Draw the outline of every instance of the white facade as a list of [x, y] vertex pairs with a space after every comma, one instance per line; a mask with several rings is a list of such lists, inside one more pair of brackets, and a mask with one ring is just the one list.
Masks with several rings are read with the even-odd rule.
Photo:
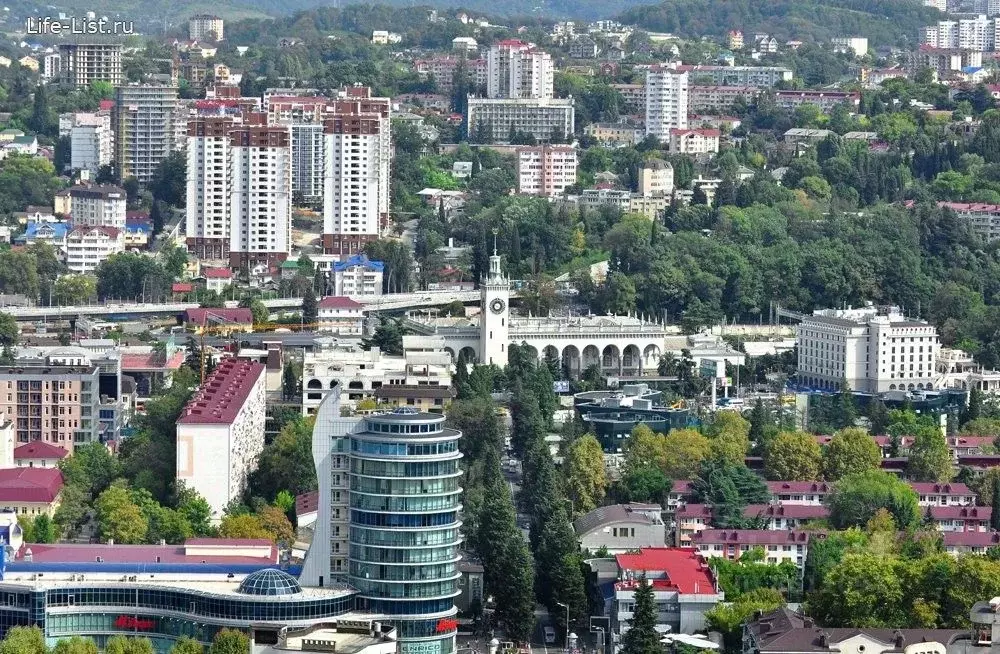
[[671, 129], [686, 129], [688, 125], [688, 74], [666, 66], [654, 66], [647, 71], [646, 78], [645, 134], [649, 136], [654, 136], [664, 142], [669, 142]]
[[720, 130], [712, 129], [670, 129], [669, 150], [674, 153], [689, 154], [719, 153]]
[[124, 230], [126, 219], [126, 210], [127, 198], [124, 189], [112, 186], [93, 186], [89, 187], [74, 187], [70, 189], [71, 206], [72, 210], [71, 215], [74, 226], [104, 226]]
[[882, 311], [873, 307], [859, 309], [837, 310], [818, 310], [803, 319], [797, 329], [798, 345], [798, 375], [800, 383], [827, 389], [838, 389], [845, 379], [854, 391], [882, 393], [891, 390], [916, 390], [933, 388], [935, 375], [935, 361], [939, 345], [936, 328], [925, 322], [907, 319], [895, 306]]
[[497, 142], [507, 141], [512, 129], [531, 134], [538, 140], [546, 141], [555, 133], [564, 137], [573, 134], [575, 130], [574, 102], [572, 98], [560, 99], [552, 98], [530, 99], [500, 99], [478, 98], [469, 96], [468, 101], [468, 134], [474, 135], [481, 124], [486, 127], [490, 140]]
[[525, 43], [515, 39], [502, 41], [491, 47], [487, 54], [487, 94], [489, 98], [553, 98], [554, 65], [549, 54], [540, 50], [533, 44]]
[[59, 53], [50, 53], [45, 55], [41, 59], [40, 77], [43, 82], [49, 82], [57, 78], [61, 71], [61, 57]]
[[118, 169], [119, 179], [125, 179], [133, 175], [142, 184], [148, 184], [159, 165], [167, 156], [178, 148], [176, 131], [180, 126], [175, 123], [178, 116], [178, 87], [150, 84], [131, 84], [117, 88], [113, 118], [115, 154], [114, 159]]
[[517, 152], [518, 160], [518, 191], [523, 194], [553, 197], [562, 195], [568, 187], [576, 183], [577, 165], [577, 153], [575, 147], [566, 145], [544, 145], [540, 146], [519, 148]]
[[213, 520], [218, 522], [230, 501], [241, 496], [245, 488], [249, 474], [255, 469], [264, 444], [265, 400], [265, 367], [261, 364], [233, 358], [223, 360], [188, 403], [177, 422], [177, 479], [201, 494], [211, 506]]
[[661, 517], [662, 507], [658, 505], [627, 504], [601, 507], [582, 516], [573, 523], [581, 548], [594, 553], [604, 547], [611, 554], [637, 550], [643, 547], [664, 547], [666, 537], [665, 524]]
[[217, 16], [209, 15], [196, 15], [189, 19], [189, 38], [193, 41], [201, 41], [205, 40], [216, 41], [221, 41], [224, 37], [224, 23], [223, 19]]
[[831, 43], [835, 52], [848, 52], [859, 58], [865, 56], [868, 50], [868, 39], [864, 37], [835, 37], [831, 39]]
[[489, 270], [486, 278], [481, 285], [481, 297], [482, 317], [480, 327], [480, 353], [479, 364], [493, 364], [503, 367], [507, 364], [510, 323], [510, 309], [509, 305], [510, 285], [509, 280], [504, 276], [500, 266], [501, 259], [494, 249], [494, 253], [489, 260]]
[[66, 43], [58, 45], [61, 65], [61, 78], [79, 89], [87, 89], [95, 81], [107, 82], [117, 87], [125, 81], [122, 69], [122, 58], [123, 46], [119, 43]]
[[674, 184], [674, 175], [672, 165], [668, 162], [658, 159], [654, 159], [646, 162], [640, 170], [638, 185], [638, 195], [645, 197], [668, 196], [673, 192]]
[[185, 229], [188, 251], [199, 259], [228, 260], [229, 254], [230, 219], [230, 191], [233, 181], [229, 169], [231, 143], [229, 133], [237, 124], [234, 118], [218, 117], [193, 118], [188, 124], [187, 155], [186, 219]]
[[112, 132], [110, 126], [110, 115], [106, 123], [90, 124], [79, 124], [71, 128], [70, 134], [71, 148], [71, 168], [75, 170], [87, 170], [95, 177], [100, 167], [111, 163], [113, 154], [113, 147]]
[[998, 25], [997, 20], [988, 18], [984, 15], [980, 15], [974, 18], [938, 21], [937, 25], [931, 25], [924, 28], [923, 43], [932, 47], [944, 49], [959, 49], [980, 51], [991, 51], [996, 49], [997, 40], [996, 36]]
[[331, 332], [346, 336], [361, 336], [363, 329], [363, 305], [346, 297], [332, 296], [323, 298], [318, 303], [317, 320], [319, 324], [317, 330]]
[[375, 296], [382, 295], [384, 274], [382, 262], [362, 262], [352, 263], [349, 262], [345, 265], [335, 264], [333, 273], [334, 281], [334, 294], [340, 296]]
[[123, 230], [114, 227], [92, 226], [83, 226], [76, 228], [69, 232], [66, 238], [66, 265], [68, 270], [73, 273], [94, 273], [101, 262], [114, 254], [125, 251]]

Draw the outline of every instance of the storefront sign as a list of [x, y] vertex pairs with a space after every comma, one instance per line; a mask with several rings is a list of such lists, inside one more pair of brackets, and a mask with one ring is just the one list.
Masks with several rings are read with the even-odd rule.
[[120, 629], [149, 630], [153, 630], [156, 626], [155, 620], [140, 619], [133, 616], [121, 615], [116, 618], [114, 624], [115, 628]]
[[457, 620], [451, 619], [442, 619], [437, 622], [436, 628], [436, 633], [442, 633], [449, 632], [457, 630], [458, 624]]

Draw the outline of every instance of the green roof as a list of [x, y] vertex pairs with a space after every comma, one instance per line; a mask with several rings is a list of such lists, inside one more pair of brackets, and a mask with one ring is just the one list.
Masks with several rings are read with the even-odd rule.
[[285, 260], [280, 267], [289, 269], [294, 268], [298, 269], [298, 262], [294, 260]]

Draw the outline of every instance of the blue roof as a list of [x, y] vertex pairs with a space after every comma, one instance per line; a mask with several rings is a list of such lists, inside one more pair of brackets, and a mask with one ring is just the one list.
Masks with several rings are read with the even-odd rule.
[[369, 260], [367, 256], [363, 254], [357, 254], [343, 261], [334, 264], [334, 271], [341, 271], [358, 266], [363, 266], [370, 270], [381, 272], [384, 270], [384, 262]]
[[150, 223], [143, 221], [139, 222], [126, 222], [125, 231], [136, 233], [149, 233], [152, 231], [152, 227]]
[[980, 71], [984, 68], [975, 66], [969, 66], [961, 68], [961, 72], [969, 74], [975, 73]]
[[37, 236], [39, 229], [44, 227], [48, 228], [52, 228], [56, 238], [64, 238], [70, 229], [70, 224], [66, 222], [38, 222], [32, 221], [27, 223], [26, 230], [24, 236], [26, 238], [34, 238]]

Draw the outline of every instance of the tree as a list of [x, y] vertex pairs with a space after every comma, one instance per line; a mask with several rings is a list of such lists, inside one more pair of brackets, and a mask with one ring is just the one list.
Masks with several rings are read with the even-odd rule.
[[384, 354], [399, 356], [403, 355], [403, 347], [402, 343], [403, 331], [402, 325], [398, 319], [386, 317], [380, 317], [379, 323], [370, 339], [362, 339], [362, 347], [369, 350], [373, 347], [378, 347]]
[[591, 434], [586, 434], [570, 444], [566, 459], [567, 491], [575, 511], [586, 513], [592, 510], [603, 500], [608, 483], [604, 463], [603, 450], [597, 438]]
[[15, 626], [8, 630], [4, 639], [0, 644], [0, 654], [47, 654], [47, 649], [43, 632], [37, 627]]
[[634, 468], [627, 471], [616, 486], [616, 493], [622, 501], [633, 502], [649, 502], [663, 504], [672, 486], [671, 480], [659, 468], [652, 465]]
[[943, 482], [948, 481], [952, 478], [954, 471], [951, 453], [944, 436], [938, 427], [925, 426], [918, 429], [914, 436], [914, 440], [910, 447], [907, 470], [907, 474], [912, 480], [927, 482]]
[[34, 519], [32, 527], [32, 534], [33, 538], [31, 541], [25, 540], [25, 542], [32, 542], [44, 544], [56, 542], [57, 538], [56, 528], [48, 514], [41, 513]]
[[219, 536], [225, 538], [252, 539], [267, 539], [274, 540], [273, 534], [264, 528], [259, 518], [251, 514], [243, 514], [241, 515], [227, 515], [223, 517], [219, 529]]
[[253, 323], [256, 325], [261, 325], [267, 323], [270, 318], [270, 312], [266, 305], [260, 299], [255, 299], [250, 303], [250, 307], [253, 317]]
[[770, 480], [817, 480], [820, 476], [822, 459], [820, 446], [811, 434], [800, 432], [781, 432], [769, 443], [764, 453], [765, 476]]
[[105, 646], [104, 654], [154, 654], [155, 651], [150, 640], [146, 638], [127, 637], [120, 635], [114, 635], [109, 638]]
[[61, 639], [52, 650], [52, 654], [98, 654], [98, 649], [95, 642], [91, 639], [78, 636], [74, 636], [69, 639]]
[[841, 383], [841, 389], [837, 397], [836, 405], [834, 414], [835, 418], [834, 422], [834, 426], [840, 429], [853, 427], [857, 419], [857, 409], [853, 398], [853, 394], [850, 386], [845, 378]]
[[537, 543], [535, 554], [536, 568], [536, 594], [554, 616], [558, 626], [565, 629], [565, 613], [560, 619], [558, 607], [560, 602], [569, 606], [570, 622], [578, 622], [586, 615], [588, 607], [577, 539], [560, 495], [545, 517], [533, 516], [532, 533], [540, 527], [540, 532], [534, 539]]
[[0, 313], [0, 345], [4, 348], [11, 348], [17, 345], [19, 339], [20, 331], [15, 318], [7, 313]]
[[161, 201], [171, 205], [180, 207], [184, 204], [186, 197], [186, 159], [182, 153], [175, 152], [170, 154], [162, 160], [154, 172], [149, 184], [149, 189], [155, 200]]
[[750, 427], [748, 434], [748, 438], [751, 444], [755, 447], [759, 447], [763, 445], [765, 434], [765, 429], [771, 422], [763, 403], [759, 397], [755, 402], [749, 419]]
[[69, 305], [78, 305], [85, 304], [96, 297], [96, 279], [89, 275], [66, 274], [59, 277], [55, 282], [53, 289], [52, 300], [53, 304], [62, 306]]
[[276, 506], [265, 506], [256, 514], [262, 528], [270, 534], [273, 541], [290, 545], [294, 542], [295, 538], [294, 529], [285, 512], [280, 508]]
[[973, 386], [969, 394], [968, 405], [963, 417], [963, 426], [969, 423], [977, 420], [981, 417], [983, 409], [983, 396], [982, 392], [977, 386]]
[[284, 426], [274, 440], [265, 447], [258, 460], [258, 467], [250, 476], [249, 485], [250, 495], [264, 498], [269, 501], [273, 500], [282, 489], [296, 495], [315, 490], [317, 486], [315, 468], [312, 458], [312, 434], [314, 419], [301, 417]]
[[742, 465], [736, 465], [715, 459], [709, 459], [704, 462], [698, 477], [692, 480], [692, 492], [697, 502], [714, 505], [714, 520], [719, 527], [742, 526], [744, 507], [749, 504], [760, 504], [769, 502], [771, 496], [766, 486], [757, 475]]
[[879, 468], [882, 458], [880, 448], [869, 434], [860, 428], [848, 428], [835, 433], [823, 454], [823, 471], [825, 479], [829, 481], [836, 481], [849, 474], [872, 470]]
[[113, 298], [135, 300], [157, 301], [165, 297], [169, 288], [170, 276], [160, 262], [146, 255], [130, 252], [125, 252], [112, 255], [100, 263], [96, 271], [98, 297], [105, 299]]
[[206, 499], [195, 490], [187, 487], [183, 481], [177, 481], [176, 502], [177, 512], [184, 516], [195, 536], [207, 536], [211, 530], [211, 508]]
[[[997, 508], [991, 512], [991, 528], [994, 532], [1000, 530], [1000, 507]], [[1000, 498], [1000, 475], [995, 475], [992, 481], [992, 498]]]
[[200, 642], [189, 637], [181, 637], [173, 646], [170, 651], [170, 654], [204, 654], [204, 648]]
[[250, 640], [248, 636], [241, 631], [233, 629], [222, 629], [217, 633], [207, 654], [245, 654], [250, 651]]
[[117, 543], [126, 544], [137, 544], [144, 543], [148, 529], [148, 521], [140, 509], [132, 500], [126, 486], [120, 485], [113, 485], [99, 495], [95, 504], [98, 525], [102, 540], [106, 541], [113, 540]]
[[318, 301], [314, 291], [310, 290], [303, 295], [302, 304], [302, 323], [308, 325], [315, 325], [318, 320]]
[[658, 622], [658, 612], [652, 588], [644, 575], [639, 580], [634, 593], [634, 611], [628, 630], [622, 638], [622, 654], [661, 654], [663, 650], [660, 641], [660, 636], [656, 629]]
[[881, 509], [887, 509], [899, 529], [908, 529], [917, 525], [921, 517], [917, 495], [911, 486], [894, 475], [880, 470], [869, 470], [864, 472], [852, 473], [839, 479], [827, 501], [830, 511], [830, 523], [839, 529], [855, 526], [864, 526]]
[[873, 399], [869, 404], [868, 411], [868, 415], [870, 426], [870, 432], [875, 435], [884, 435], [887, 431], [889, 420], [887, 407], [881, 399]]
[[756, 614], [767, 614], [785, 605], [784, 598], [778, 590], [771, 588], [761, 588], [740, 595], [734, 602], [720, 603], [705, 612], [705, 618], [710, 629], [721, 632], [728, 651], [739, 651], [739, 639], [742, 634], [742, 626], [750, 620]]

